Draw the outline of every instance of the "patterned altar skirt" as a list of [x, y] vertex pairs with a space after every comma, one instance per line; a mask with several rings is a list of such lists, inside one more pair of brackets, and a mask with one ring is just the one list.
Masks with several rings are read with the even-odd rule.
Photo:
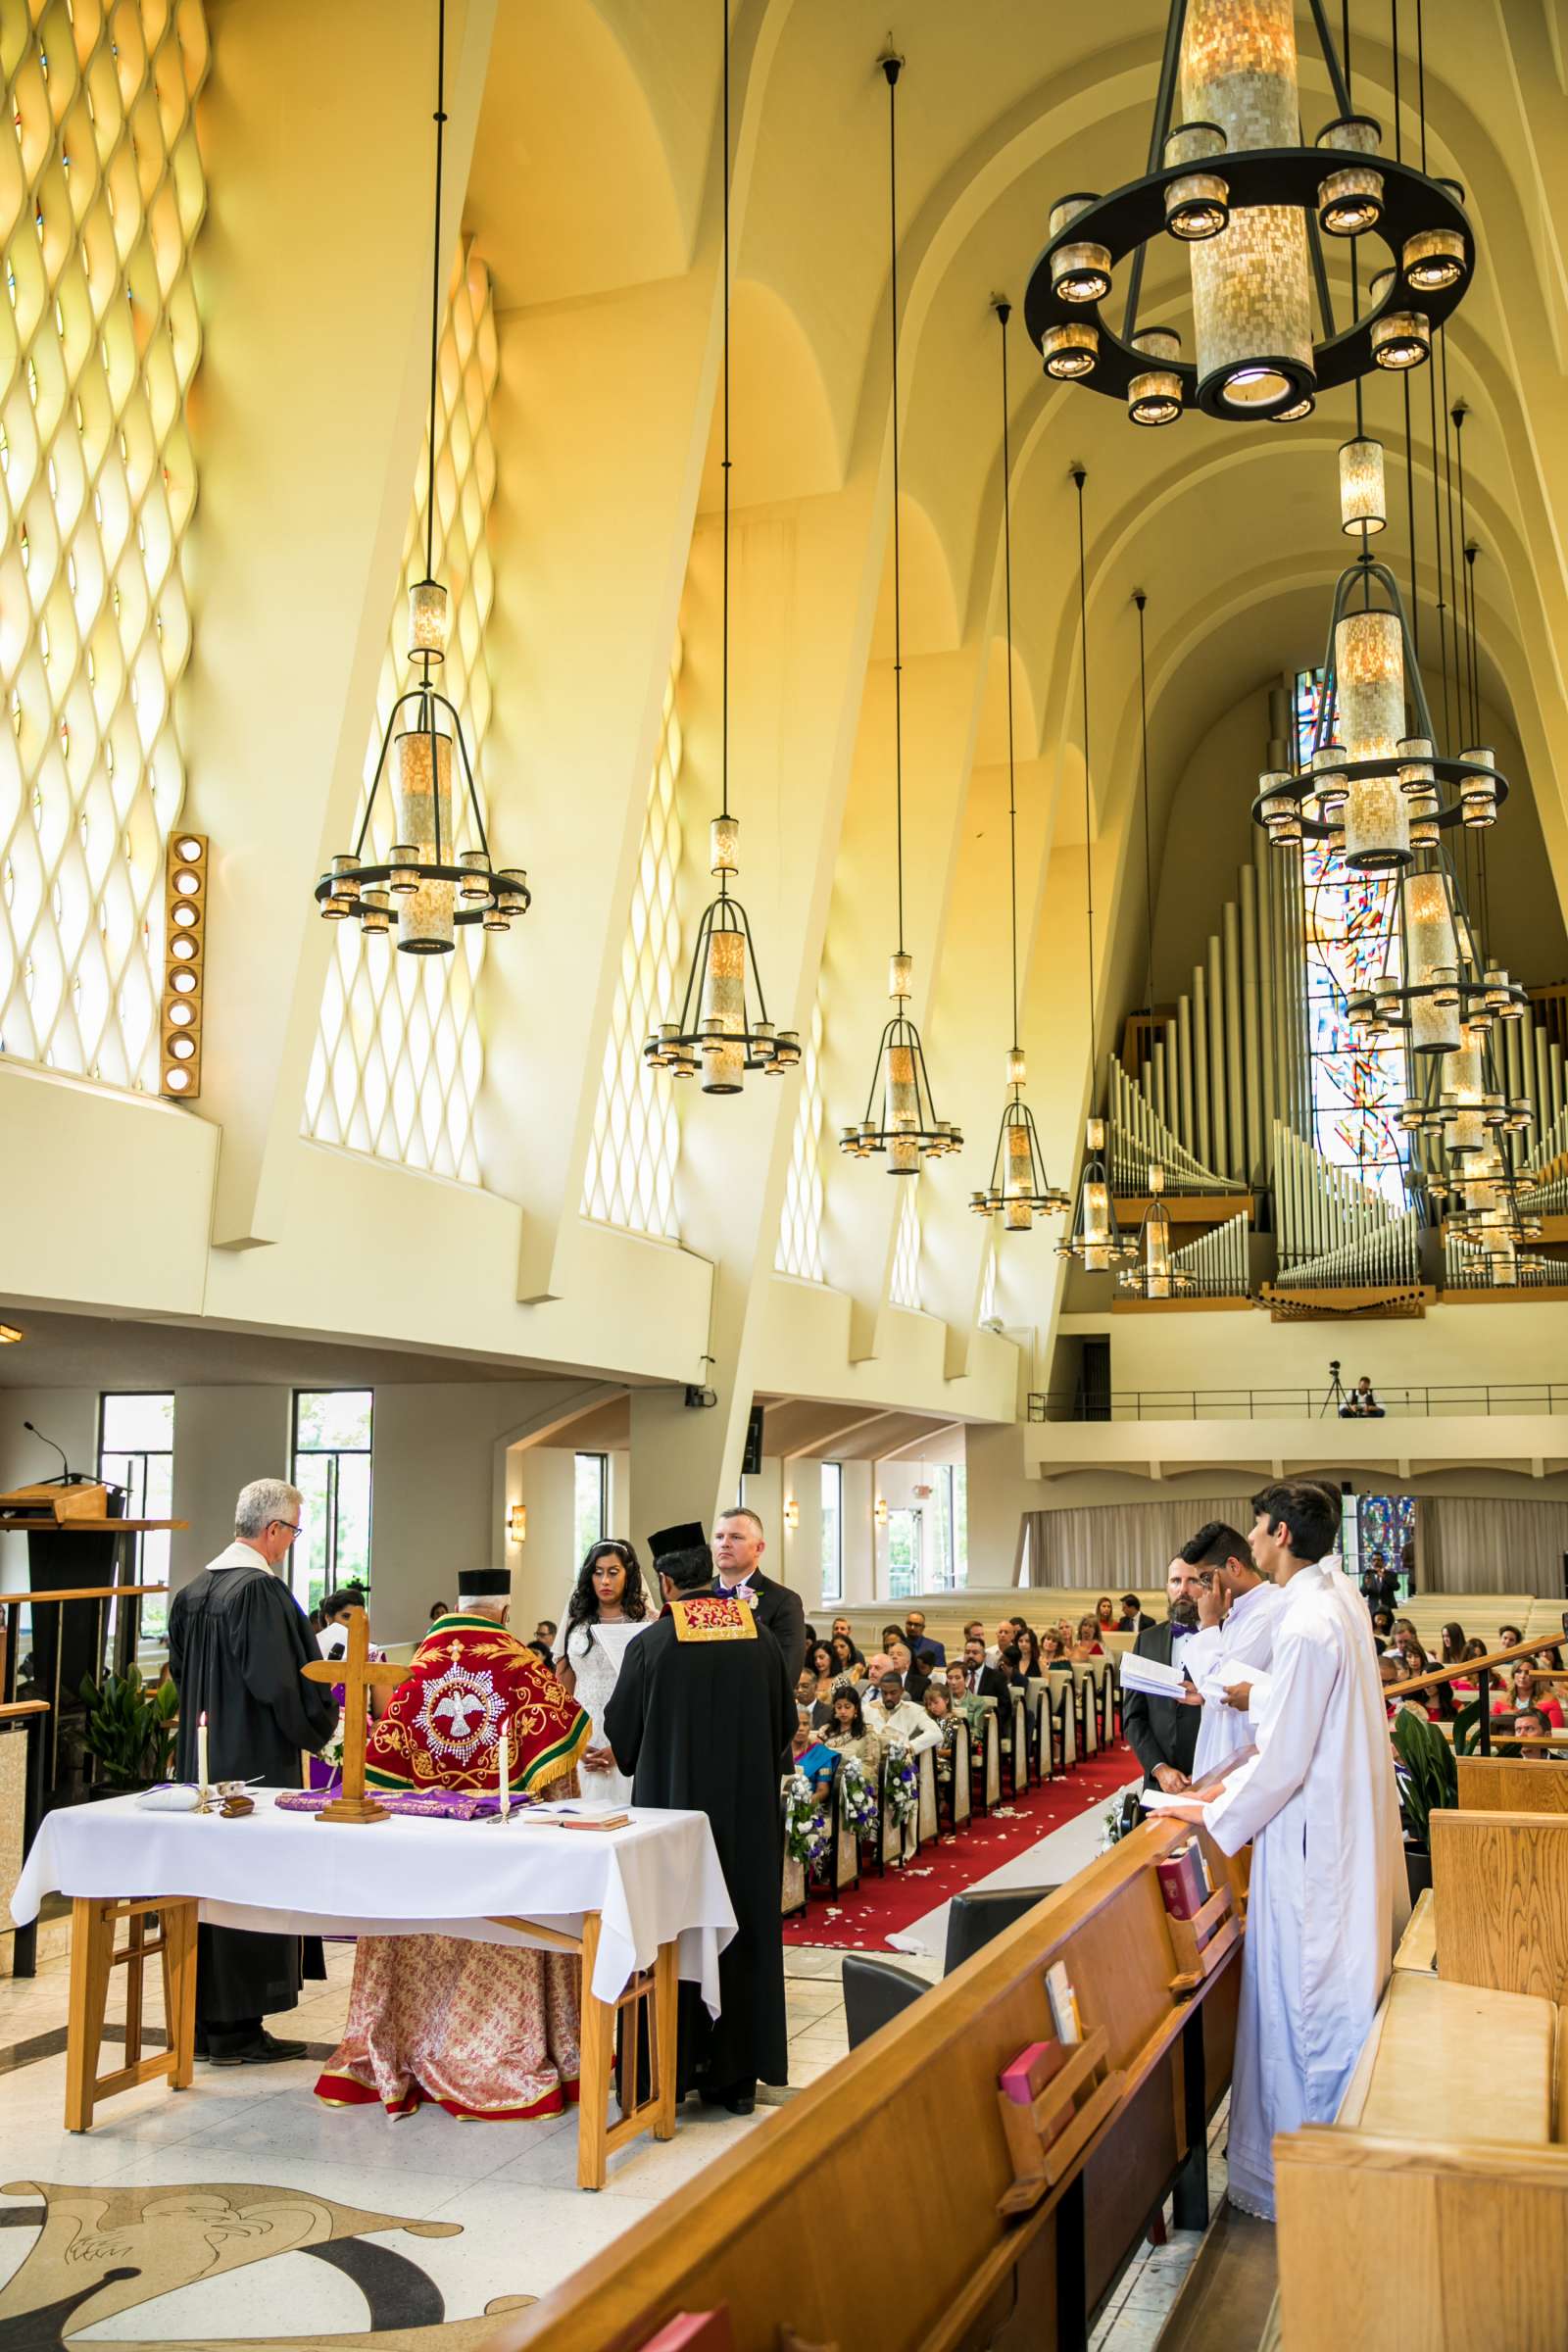
[[344, 2038], [317, 2082], [316, 2092], [327, 2105], [380, 2104], [394, 2118], [411, 2114], [427, 2098], [462, 2120], [517, 2121], [559, 2114], [577, 2099], [580, 2063], [580, 1963], [572, 1956], [434, 1936], [360, 1937]]

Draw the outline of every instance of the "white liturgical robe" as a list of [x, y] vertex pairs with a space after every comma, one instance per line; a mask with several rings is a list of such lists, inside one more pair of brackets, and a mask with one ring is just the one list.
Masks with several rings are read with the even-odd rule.
[[1229, 2135], [1230, 2196], [1242, 2208], [1273, 2219], [1272, 2141], [1275, 2133], [1332, 2121], [1376, 2013], [1408, 1907], [1396, 1791], [1384, 1703], [1366, 1607], [1338, 1569], [1320, 1562], [1290, 1579], [1273, 1621], [1273, 1661], [1255, 1731], [1257, 1755], [1235, 1772], [1206, 1812], [1206, 1824], [1222, 1850], [1233, 1855], [1250, 1839], [1252, 1854]]
[[[1184, 1648], [1183, 1666], [1204, 1698], [1192, 1774], [1197, 1781], [1253, 1740], [1272, 1659], [1275, 1620], [1290, 1598], [1288, 1591], [1266, 1580], [1234, 1600], [1219, 1627], [1201, 1629]], [[1239, 1711], [1226, 1703], [1225, 1689], [1236, 1682], [1253, 1685], [1250, 1710]]]

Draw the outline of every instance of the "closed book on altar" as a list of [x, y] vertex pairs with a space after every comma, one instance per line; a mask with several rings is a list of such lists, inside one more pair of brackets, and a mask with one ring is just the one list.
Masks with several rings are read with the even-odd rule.
[[1194, 1918], [1209, 1897], [1197, 1853], [1196, 1840], [1189, 1840], [1186, 1844], [1156, 1864], [1155, 1868], [1166, 1909], [1171, 1916], [1184, 1920]]
[[999, 2088], [1008, 2100], [1020, 2106], [1029, 2106], [1065, 2062], [1066, 2052], [1060, 2040], [1036, 2041], [1024, 2049], [999, 2076]]

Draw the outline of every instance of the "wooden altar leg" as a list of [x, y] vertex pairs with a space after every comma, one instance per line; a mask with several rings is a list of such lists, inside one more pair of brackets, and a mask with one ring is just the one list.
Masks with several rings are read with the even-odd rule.
[[116, 1906], [114, 1900], [76, 1897], [73, 1904], [65, 2123], [70, 2132], [86, 2132], [91, 2126], [114, 1940]]
[[612, 2067], [614, 2009], [597, 1998], [591, 1988], [601, 1933], [600, 1915], [590, 1912], [583, 1915], [580, 2049], [578, 2186], [600, 2190], [606, 2180], [609, 2135], [608, 2109]]
[[172, 2062], [170, 2084], [176, 2091], [190, 2087], [193, 2079], [196, 2007], [197, 1958], [197, 1904], [192, 1900], [166, 1903], [161, 1912], [163, 1945], [162, 1963], [166, 2026]]
[[676, 2097], [678, 2008], [677, 1943], [673, 1941], [660, 1945], [656, 1959], [652, 2041], [656, 2066], [657, 2090], [654, 2137], [665, 2141], [674, 2137], [676, 2126]]

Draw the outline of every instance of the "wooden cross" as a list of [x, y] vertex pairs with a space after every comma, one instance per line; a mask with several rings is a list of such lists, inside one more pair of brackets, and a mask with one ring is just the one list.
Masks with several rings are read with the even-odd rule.
[[340, 1660], [317, 1660], [301, 1669], [302, 1676], [315, 1682], [344, 1686], [342, 1792], [316, 1815], [317, 1820], [368, 1825], [393, 1817], [365, 1792], [366, 1757], [370, 1688], [395, 1688], [408, 1677], [405, 1667], [369, 1660], [368, 1615], [357, 1606], [348, 1612], [348, 1649]]

